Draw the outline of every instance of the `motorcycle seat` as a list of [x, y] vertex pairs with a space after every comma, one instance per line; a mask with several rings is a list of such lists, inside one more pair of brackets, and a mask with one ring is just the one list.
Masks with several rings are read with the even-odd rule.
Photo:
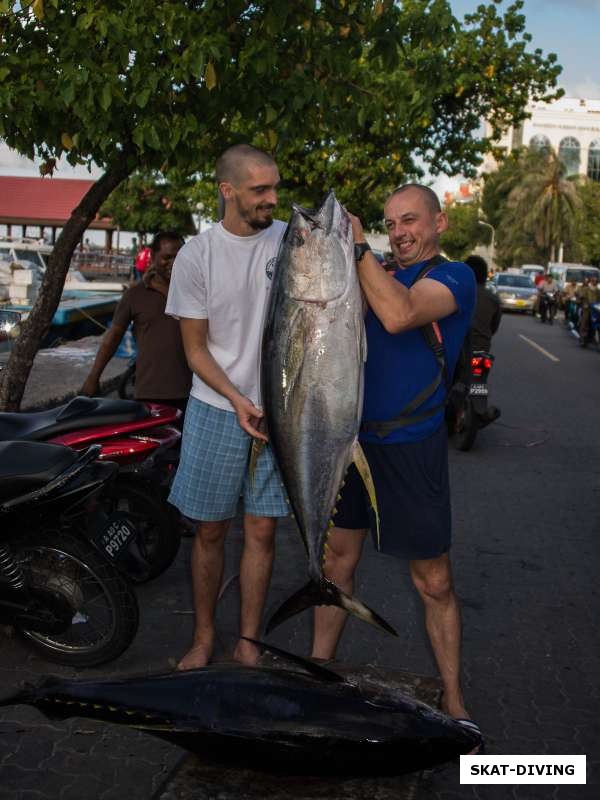
[[78, 396], [61, 406], [43, 411], [27, 413], [0, 413], [0, 441], [15, 440], [41, 441], [77, 430], [104, 425], [125, 423], [145, 419], [151, 416], [147, 407], [138, 401]]
[[15, 497], [45, 485], [69, 468], [79, 457], [77, 452], [67, 447], [46, 443], [38, 443], [23, 441], [9, 441], [0, 443], [0, 499], [4, 500]]

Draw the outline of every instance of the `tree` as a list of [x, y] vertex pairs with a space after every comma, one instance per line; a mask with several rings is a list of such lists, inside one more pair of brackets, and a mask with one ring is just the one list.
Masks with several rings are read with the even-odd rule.
[[574, 230], [570, 247], [564, 251], [566, 260], [589, 264], [600, 265], [600, 183], [585, 179], [578, 186], [578, 192], [580, 199], [580, 204], [575, 217]]
[[453, 203], [444, 209], [448, 216], [449, 224], [447, 231], [442, 234], [441, 241], [442, 250], [452, 259], [462, 260], [472, 253], [476, 246], [487, 241], [489, 237], [489, 231], [479, 224], [479, 204], [475, 202], [468, 203]]
[[545, 261], [556, 261], [560, 247], [571, 242], [576, 212], [580, 204], [576, 183], [567, 177], [567, 167], [554, 151], [548, 150], [540, 154], [540, 158], [536, 162], [536, 168], [528, 171], [510, 193], [507, 203], [507, 220], [513, 227], [520, 225], [526, 234], [530, 234], [538, 247], [544, 255]]
[[485, 175], [481, 201], [481, 208], [486, 221], [496, 229], [495, 246], [495, 259], [498, 264], [505, 267], [527, 263], [544, 263], [547, 259], [543, 248], [537, 242], [530, 229], [524, 225], [524, 218], [518, 216], [513, 205], [509, 201], [513, 192], [521, 187], [529, 175], [543, 173], [548, 156], [548, 150], [521, 148], [499, 159], [499, 167], [497, 171]]
[[184, 235], [196, 233], [192, 215], [194, 208], [191, 192], [195, 182], [189, 178], [183, 178], [175, 172], [164, 177], [159, 174], [138, 172], [115, 189], [100, 210], [101, 216], [108, 216], [123, 230], [138, 232], [141, 241], [146, 233], [155, 233], [161, 230], [169, 230], [178, 232]]
[[65, 155], [70, 163], [97, 163], [105, 172], [74, 211], [58, 239], [34, 307], [15, 345], [0, 388], [0, 407], [18, 408], [34, 357], [59, 301], [70, 258], [84, 231], [113, 190], [133, 172], [176, 169], [185, 175], [209, 176], [216, 156], [226, 145], [245, 140], [273, 151], [281, 165], [287, 186], [300, 198], [316, 202], [330, 185], [339, 188], [341, 199], [364, 214], [367, 222], [380, 212], [382, 195], [409, 175], [420, 174], [414, 158], [423, 158], [433, 171], [471, 171], [489, 143], [476, 135], [482, 115], [491, 122], [494, 134], [522, 119], [528, 99], [550, 99], [560, 70], [552, 53], [545, 59], [539, 49], [528, 53], [521, 0], [501, 14], [497, 4], [482, 5], [459, 26], [446, 0], [406, 0], [400, 5], [391, 0], [256, 0], [188, 0], [154, 4], [141, 0], [36, 0], [32, 3], [0, 0], [0, 137], [23, 155], [42, 157], [44, 174], [51, 174], [59, 157]]

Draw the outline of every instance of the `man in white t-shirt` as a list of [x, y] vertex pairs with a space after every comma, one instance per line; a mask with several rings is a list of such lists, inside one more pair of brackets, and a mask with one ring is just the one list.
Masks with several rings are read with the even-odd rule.
[[[172, 270], [166, 313], [179, 318], [183, 341], [193, 380], [183, 433], [181, 459], [169, 499], [184, 515], [198, 521], [192, 553], [192, 573], [196, 619], [193, 644], [177, 666], [182, 670], [205, 666], [212, 655], [214, 636], [214, 614], [223, 572], [225, 538], [241, 494], [244, 501], [244, 545], [240, 567], [241, 606], [240, 637], [257, 638], [273, 564], [276, 518], [288, 514], [287, 498], [269, 446], [262, 450], [252, 481], [248, 475], [249, 453], [253, 438], [267, 440], [257, 427], [262, 416], [259, 377], [262, 330], [278, 248], [287, 225], [272, 218], [280, 179], [276, 164], [266, 153], [245, 144], [230, 147], [217, 161], [217, 182], [225, 203], [224, 220], [188, 241], [178, 254]], [[239, 638], [233, 658], [246, 664], [255, 664], [259, 653], [251, 643]]]

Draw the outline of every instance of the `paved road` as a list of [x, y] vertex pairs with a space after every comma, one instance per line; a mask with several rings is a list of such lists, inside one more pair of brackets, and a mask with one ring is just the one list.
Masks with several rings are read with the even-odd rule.
[[[600, 388], [600, 353], [580, 350], [559, 324], [549, 328], [530, 318], [506, 316], [495, 345], [497, 358], [491, 382], [493, 399], [503, 410], [502, 420], [482, 433], [471, 453], [451, 453], [455, 530], [454, 558], [456, 581], [464, 612], [464, 673], [469, 707], [486, 734], [490, 753], [588, 754], [588, 786], [460, 787], [456, 765], [434, 772], [421, 787], [419, 800], [536, 800], [596, 800], [600, 792], [600, 675], [598, 575], [600, 571], [599, 522], [600, 427], [597, 423]], [[137, 733], [89, 722], [50, 723], [32, 709], [15, 707], [0, 709], [0, 800], [73, 800], [83, 798], [147, 800], [158, 790], [183, 754], [178, 749]], [[423, 627], [421, 613], [404, 564], [376, 554], [369, 547], [361, 565], [356, 594], [383, 614], [402, 634], [396, 641], [352, 619], [338, 652], [341, 660], [401, 668], [427, 675], [435, 672]], [[163, 577], [139, 590], [142, 612], [141, 629], [134, 646], [116, 662], [92, 674], [119, 674], [169, 669], [188, 643], [192, 622], [187, 567], [189, 540], [185, 540], [178, 562]], [[0, 696], [23, 680], [43, 674], [77, 674], [39, 660], [19, 640], [1, 640]], [[269, 605], [276, 606], [303, 578], [299, 540], [289, 524], [282, 527]], [[309, 651], [310, 615], [305, 614], [284, 624], [271, 640], [300, 654]], [[235, 639], [237, 590], [230, 588], [219, 607], [220, 653], [226, 653]], [[241, 539], [238, 530], [230, 538], [228, 574], [234, 572]], [[379, 799], [395, 797], [382, 783]], [[212, 787], [205, 797], [229, 795]], [[535, 343], [559, 360], [553, 360], [522, 337]]]

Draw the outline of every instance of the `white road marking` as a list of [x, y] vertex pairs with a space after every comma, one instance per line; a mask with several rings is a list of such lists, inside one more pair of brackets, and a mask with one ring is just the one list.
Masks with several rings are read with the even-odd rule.
[[519, 337], [525, 341], [540, 352], [549, 359], [554, 362], [558, 362], [561, 360], [555, 356], [535, 342], [522, 334], [519, 334]]

